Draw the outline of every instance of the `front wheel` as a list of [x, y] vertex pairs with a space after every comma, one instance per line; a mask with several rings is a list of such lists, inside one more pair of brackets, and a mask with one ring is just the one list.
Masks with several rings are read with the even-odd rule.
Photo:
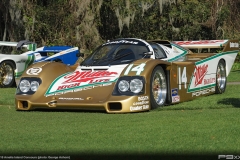
[[216, 76], [216, 93], [221, 94], [225, 92], [226, 86], [227, 77], [226, 76], [226, 69], [225, 62], [222, 60], [220, 60], [217, 67]]
[[161, 66], [157, 66], [153, 71], [151, 76], [150, 83], [150, 93], [151, 109], [155, 109], [157, 108], [165, 105], [167, 96], [167, 87], [166, 76], [164, 71], [162, 67]]
[[0, 87], [5, 88], [10, 87], [14, 87], [15, 85], [15, 77], [14, 79], [15, 66], [13, 62], [9, 61], [5, 61], [6, 62], [2, 62], [0, 65]]

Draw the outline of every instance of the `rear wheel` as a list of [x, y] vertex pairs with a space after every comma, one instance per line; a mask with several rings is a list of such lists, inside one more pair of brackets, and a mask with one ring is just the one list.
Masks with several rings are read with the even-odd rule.
[[155, 109], [157, 108], [165, 105], [167, 96], [167, 87], [166, 76], [164, 71], [162, 67], [161, 66], [157, 66], [153, 71], [151, 76], [150, 85], [150, 93], [151, 109]]
[[226, 76], [226, 69], [225, 62], [222, 60], [220, 60], [217, 67], [216, 76], [216, 93], [220, 94], [225, 92], [226, 86], [227, 77]]
[[10, 61], [4, 61], [6, 62], [2, 62], [0, 65], [0, 87], [5, 88], [10, 87], [14, 87], [16, 86], [15, 81], [14, 75], [15, 67], [14, 63]]

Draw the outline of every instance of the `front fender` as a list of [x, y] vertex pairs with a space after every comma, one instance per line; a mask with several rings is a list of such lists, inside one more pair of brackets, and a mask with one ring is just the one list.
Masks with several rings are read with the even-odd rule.
[[38, 90], [35, 94], [43, 95], [54, 80], [61, 75], [70, 72], [72, 72], [76, 69], [73, 67], [71, 67], [59, 62], [47, 61], [49, 62], [41, 62], [30, 65], [27, 70], [23, 73], [21, 78], [31, 77], [35, 77], [40, 78], [42, 82]]
[[172, 65], [170, 64], [172, 63], [157, 59], [142, 59], [135, 61], [127, 66], [126, 66], [124, 70], [122, 71], [121, 76], [141, 76], [145, 77], [146, 82], [147, 84], [150, 80], [151, 75], [153, 70], [156, 66], [160, 65], [164, 66], [164, 69]]

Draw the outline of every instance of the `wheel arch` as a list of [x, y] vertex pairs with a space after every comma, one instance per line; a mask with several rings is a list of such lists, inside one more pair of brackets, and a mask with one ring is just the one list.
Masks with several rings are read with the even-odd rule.
[[146, 81], [150, 83], [151, 79], [150, 81], [152, 73], [156, 67], [161, 66], [164, 72], [166, 77], [167, 89], [166, 101], [165, 105], [167, 105], [171, 104], [172, 101], [171, 96], [170, 76], [170, 72], [172, 64], [172, 63], [166, 61], [160, 60], [156, 60], [152, 59], [152, 60], [146, 62], [149, 69], [147, 71]]
[[9, 83], [5, 84], [1, 82], [0, 87], [0, 88], [5, 87], [3, 88], [8, 87], [16, 87], [15, 74], [16, 66], [16, 62], [14, 60], [10, 59], [5, 59], [0, 62], [0, 67], [1, 67], [3, 63], [4, 66], [4, 62], [6, 65], [6, 61], [7, 62], [11, 63], [9, 64], [13, 71], [12, 70], [13, 73], [12, 78]]
[[9, 61], [13, 63], [16, 70], [16, 62], [14, 60], [10, 59], [5, 59], [1, 61], [0, 64], [5, 63], [3, 62]]
[[171, 96], [171, 91], [170, 87], [171, 89], [170, 82], [170, 70], [167, 68], [171, 65], [170, 64], [166, 64], [165, 62], [165, 64], [159, 63], [158, 65], [157, 63], [153, 69], [153, 71], [156, 67], [161, 66], [165, 73], [167, 84], [167, 94], [166, 103], [167, 105], [171, 104], [172, 101]]
[[[230, 74], [228, 72], [229, 69], [227, 65], [226, 64], [226, 60], [223, 58], [222, 58], [220, 59], [219, 60], [220, 63], [221, 59], [224, 63], [226, 70], [226, 75]], [[229, 72], [230, 72], [230, 71], [229, 70]]]
[[[215, 91], [217, 94], [221, 94], [225, 92], [227, 80], [227, 68], [226, 61], [222, 58], [221, 58], [218, 63], [216, 73], [216, 84]], [[217, 73], [218, 71], [218, 66], [221, 62], [224, 66], [225, 71], [224, 76], [225, 77], [221, 76], [220, 81], [221, 85], [220, 83], [220, 87], [219, 85]], [[223, 81], [225, 82], [222, 82]]]

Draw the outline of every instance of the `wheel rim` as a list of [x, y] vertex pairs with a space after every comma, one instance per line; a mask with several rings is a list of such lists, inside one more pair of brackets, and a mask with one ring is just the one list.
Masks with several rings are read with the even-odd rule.
[[11, 66], [9, 65], [4, 65], [3, 68], [3, 72], [1, 76], [2, 78], [1, 77], [2, 81], [2, 84], [7, 85], [8, 85], [12, 82], [13, 78], [13, 70]]
[[225, 68], [223, 64], [221, 62], [218, 66], [217, 73], [217, 78], [218, 86], [220, 89], [224, 89], [226, 84], [226, 77]]
[[152, 86], [152, 94], [155, 101], [158, 105], [160, 105], [164, 104], [166, 97], [166, 93], [167, 93], [165, 76], [159, 71], [155, 72], [155, 73], [153, 77]]

